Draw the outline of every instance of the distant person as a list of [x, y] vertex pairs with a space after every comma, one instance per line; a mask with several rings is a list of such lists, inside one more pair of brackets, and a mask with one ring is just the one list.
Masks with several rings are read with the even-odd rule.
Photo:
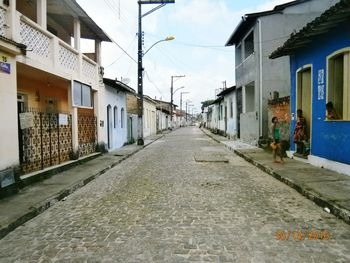
[[294, 143], [298, 144], [297, 145], [296, 153], [303, 154], [304, 152], [304, 141], [308, 140], [307, 139], [306, 130], [306, 119], [301, 115], [303, 114], [301, 109], [298, 109], [297, 112], [297, 120], [296, 125], [294, 131]]
[[341, 119], [337, 112], [336, 111], [334, 107], [332, 102], [328, 102], [326, 105], [326, 109], [327, 113], [326, 118], [330, 120], [336, 120]]
[[[272, 141], [271, 147], [273, 151], [273, 156], [275, 164], [276, 163], [284, 163], [282, 155], [282, 149], [280, 141], [280, 131], [278, 119], [277, 117], [273, 117], [272, 120], [272, 124], [271, 128], [273, 139], [273, 143]], [[277, 160], [277, 152], [280, 158], [280, 161]]]

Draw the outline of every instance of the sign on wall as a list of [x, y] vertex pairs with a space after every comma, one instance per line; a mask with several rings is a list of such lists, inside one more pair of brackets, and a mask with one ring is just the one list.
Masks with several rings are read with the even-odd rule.
[[20, 127], [21, 129], [25, 129], [33, 127], [34, 123], [34, 117], [32, 113], [30, 112], [24, 112], [26, 113], [21, 113], [19, 114], [20, 122]]
[[0, 71], [9, 74], [11, 73], [11, 65], [12, 64], [8, 63], [8, 58], [5, 54], [1, 53], [0, 54]]
[[319, 71], [318, 69], [318, 100], [322, 100], [324, 99], [324, 95], [325, 91], [324, 92], [325, 87], [324, 82], [325, 81], [324, 78], [324, 69], [320, 69]]
[[68, 115], [66, 114], [59, 114], [59, 125], [68, 125]]

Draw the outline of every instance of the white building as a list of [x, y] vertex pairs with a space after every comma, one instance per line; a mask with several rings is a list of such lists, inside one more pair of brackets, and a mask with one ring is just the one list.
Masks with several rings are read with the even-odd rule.
[[127, 111], [126, 101], [127, 93], [133, 92], [133, 90], [122, 82], [115, 80], [104, 78], [103, 80], [104, 86], [101, 97], [101, 101], [103, 101], [102, 106], [105, 110], [100, 110], [100, 120], [103, 120], [103, 129], [102, 138], [101, 142], [105, 144], [107, 149], [110, 150], [118, 149], [128, 142], [127, 127], [128, 123], [127, 116]]
[[[51, 1], [47, 0], [35, 1], [0, 1], [0, 51], [1, 55], [0, 86], [0, 146], [0, 173], [4, 172], [9, 179], [17, 166], [21, 174], [39, 170], [94, 152], [96, 147], [98, 130], [97, 124], [99, 97], [99, 66], [101, 62], [101, 41], [111, 41], [108, 37], [95, 23], [75, 1], [65, 0]], [[83, 54], [81, 48], [82, 39], [95, 40], [95, 49], [93, 53]], [[5, 185], [13, 183], [10, 178]]]
[[224, 98], [222, 99], [224, 100], [219, 103], [219, 109], [220, 113], [219, 114], [220, 118], [218, 127], [217, 127], [220, 131], [220, 133], [222, 133], [226, 136], [230, 138], [235, 139], [237, 138], [237, 124], [238, 120], [237, 115], [237, 111], [236, 90], [236, 86], [235, 86], [222, 90], [217, 96], [220, 97]]

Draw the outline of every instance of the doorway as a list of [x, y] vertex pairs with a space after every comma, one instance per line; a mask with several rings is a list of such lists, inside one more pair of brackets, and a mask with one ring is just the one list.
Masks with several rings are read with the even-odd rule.
[[112, 123], [112, 109], [111, 105], [108, 105], [107, 108], [107, 135], [108, 145], [108, 149], [111, 149], [112, 147], [112, 126], [113, 128]]
[[238, 88], [236, 92], [237, 92], [237, 100], [236, 104], [237, 110], [237, 138], [238, 138], [242, 137], [240, 135], [240, 115], [243, 111], [242, 96], [242, 88]]
[[312, 70], [311, 66], [305, 66], [297, 72], [297, 76], [296, 99], [296, 111], [301, 108], [303, 115], [306, 120], [306, 135], [308, 140], [309, 145], [305, 145], [308, 149], [308, 153], [310, 153], [311, 146], [312, 128], [312, 74]]

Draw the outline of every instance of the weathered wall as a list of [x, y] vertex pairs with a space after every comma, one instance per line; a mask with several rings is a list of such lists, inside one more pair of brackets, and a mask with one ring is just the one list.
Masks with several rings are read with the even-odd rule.
[[[290, 112], [290, 96], [285, 97], [271, 100], [269, 100], [268, 105], [268, 118], [270, 126], [271, 128], [272, 122], [272, 118], [276, 116], [279, 120], [280, 134], [280, 139], [283, 140], [289, 141], [290, 137], [290, 123], [291, 119]], [[267, 136], [272, 139], [272, 132], [270, 128]]]

